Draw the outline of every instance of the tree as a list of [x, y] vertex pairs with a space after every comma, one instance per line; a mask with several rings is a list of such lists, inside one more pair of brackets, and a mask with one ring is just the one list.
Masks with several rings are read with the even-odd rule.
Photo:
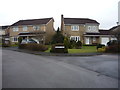
[[67, 48], [71, 47], [70, 46], [70, 42], [69, 38], [65, 37], [64, 40], [64, 44], [66, 47]]
[[59, 31], [59, 26], [55, 35], [54, 35], [52, 39], [51, 44], [62, 43], [64, 43], [64, 37], [61, 33], [61, 31]]

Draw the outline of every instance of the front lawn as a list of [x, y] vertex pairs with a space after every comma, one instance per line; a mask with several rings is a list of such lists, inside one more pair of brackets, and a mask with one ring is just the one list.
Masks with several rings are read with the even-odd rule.
[[84, 53], [97, 52], [96, 47], [97, 46], [82, 46], [82, 49], [68, 49], [68, 52], [71, 53]]
[[[82, 46], [82, 49], [68, 49], [68, 53], [88, 53], [97, 52], [96, 46]], [[51, 49], [49, 45], [49, 49], [44, 52], [50, 52], [50, 48]]]

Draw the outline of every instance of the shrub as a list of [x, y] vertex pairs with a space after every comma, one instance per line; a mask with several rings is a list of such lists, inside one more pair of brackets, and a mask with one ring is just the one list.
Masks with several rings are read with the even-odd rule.
[[97, 48], [101, 48], [106, 45], [101, 44], [98, 44], [96, 48], [99, 49]]
[[40, 44], [30, 43], [28, 45], [27, 43], [26, 49], [36, 51], [44, 51], [48, 50], [48, 47], [44, 45]]
[[55, 35], [52, 37], [51, 44], [62, 43], [64, 43], [64, 37], [62, 33], [61, 32], [60, 30], [59, 32], [59, 27]]
[[115, 40], [112, 40], [107, 43], [108, 46], [115, 45], [119, 44], [119, 41]]
[[2, 47], [10, 47], [11, 45], [10, 41], [8, 40], [6, 40], [2, 39]]
[[[52, 45], [50, 52], [55, 53], [68, 53], [68, 49], [66, 47], [63, 43], [59, 43]], [[54, 48], [57, 46], [64, 46], [66, 48]]]
[[97, 44], [85, 44], [82, 46], [97, 46]]
[[120, 45], [111, 45], [106, 47], [106, 52], [110, 52], [113, 53], [111, 52], [115, 53], [119, 53], [120, 51]]
[[20, 49], [26, 49], [27, 45], [28, 44], [19, 44], [18, 47]]
[[22, 41], [22, 37], [19, 37], [18, 39], [18, 43], [19, 45]]
[[66, 48], [69, 48], [70, 46], [70, 42], [68, 38], [66, 36], [64, 39], [64, 44]]
[[98, 48], [98, 50], [96, 51], [101, 52], [105, 52], [107, 50], [104, 48]]
[[70, 40], [69, 48], [71, 49], [76, 48], [76, 41], [72, 40]]
[[76, 49], [80, 49], [82, 47], [82, 43], [83, 42], [80, 41], [76, 42], [76, 46], [75, 44]]

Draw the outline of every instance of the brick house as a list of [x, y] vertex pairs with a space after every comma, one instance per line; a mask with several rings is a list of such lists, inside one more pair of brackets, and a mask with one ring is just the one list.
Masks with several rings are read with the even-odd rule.
[[109, 40], [112, 40], [116, 38], [112, 37], [111, 38], [110, 31], [111, 30], [103, 30], [99, 29], [99, 22], [96, 21], [96, 20], [85, 18], [64, 18], [62, 14], [61, 17], [61, 31], [63, 35], [69, 37], [71, 40], [80, 41], [84, 44], [97, 44], [101, 43], [99, 44], [104, 44], [106, 45]]
[[54, 24], [54, 19], [52, 18], [45, 18], [41, 19], [34, 19], [24, 20], [20, 20], [17, 22], [11, 25], [7, 31], [9, 32], [10, 41], [13, 43], [17, 43], [18, 41], [18, 37], [22, 37], [23, 39], [28, 38], [34, 38], [38, 40], [39, 40], [40, 43], [45, 44], [50, 44], [48, 43], [52, 40], [51, 39], [55, 32], [53, 24]]

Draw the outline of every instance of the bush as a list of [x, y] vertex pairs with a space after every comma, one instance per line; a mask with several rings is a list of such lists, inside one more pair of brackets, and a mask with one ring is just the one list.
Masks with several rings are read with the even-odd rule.
[[[68, 53], [68, 49], [66, 47], [63, 43], [59, 43], [52, 45], [50, 52], [55, 53]], [[54, 48], [57, 46], [64, 46], [66, 48]]]
[[72, 40], [70, 40], [69, 46], [69, 50], [70, 49], [76, 48], [76, 41]]
[[64, 37], [62, 33], [61, 32], [60, 30], [59, 32], [59, 27], [55, 35], [52, 37], [51, 44], [62, 43], [64, 43]]
[[75, 44], [76, 49], [80, 49], [82, 47], [82, 43], [83, 42], [80, 41], [76, 42], [76, 46]]
[[64, 44], [66, 48], [69, 48], [70, 46], [70, 42], [68, 38], [66, 36], [64, 39]]
[[97, 46], [97, 44], [85, 44], [82, 46]]
[[10, 41], [8, 40], [6, 40], [2, 39], [2, 47], [10, 47], [11, 45]]
[[107, 50], [104, 48], [98, 48], [98, 50], [96, 51], [101, 52], [105, 52]]
[[111, 52], [115, 53], [119, 53], [120, 51], [120, 45], [111, 45], [106, 47], [106, 52], [110, 52], [113, 53]]
[[38, 51], [44, 51], [48, 50], [48, 47], [44, 45], [40, 44], [31, 43], [27, 44], [27, 47], [25, 47], [29, 50]]
[[22, 40], [22, 37], [19, 37], [18, 40], [18, 44], [21, 44]]
[[19, 44], [18, 47], [20, 49], [26, 49], [27, 45], [28, 44]]
[[48, 50], [48, 47], [44, 45], [40, 44], [32, 43], [28, 43], [30, 44], [19, 44], [19, 49], [26, 49], [34, 51], [44, 51]]
[[106, 45], [101, 44], [98, 44], [96, 48], [99, 49], [97, 48], [101, 48]]
[[119, 42], [116, 40], [112, 40], [108, 42], [107, 45], [108, 46], [115, 45], [116, 43], [116, 46]]

